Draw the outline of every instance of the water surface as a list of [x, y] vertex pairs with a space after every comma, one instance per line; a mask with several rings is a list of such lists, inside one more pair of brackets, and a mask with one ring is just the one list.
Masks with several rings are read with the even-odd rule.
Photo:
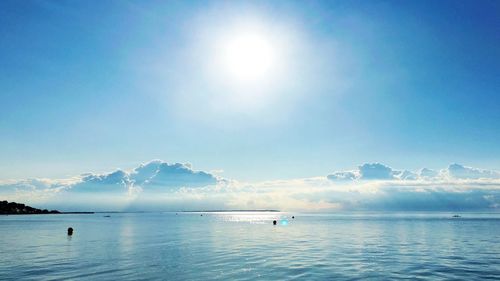
[[[324, 214], [252, 213], [133, 213], [0, 216], [0, 280], [255, 280], [321, 280], [394, 279], [457, 280], [500, 279], [500, 214], [467, 213], [456, 219], [449, 213], [388, 214], [384, 213]], [[72, 237], [67, 237], [66, 230], [70, 226], [76, 230]], [[274, 219], [278, 220], [278, 226], [271, 225]]]

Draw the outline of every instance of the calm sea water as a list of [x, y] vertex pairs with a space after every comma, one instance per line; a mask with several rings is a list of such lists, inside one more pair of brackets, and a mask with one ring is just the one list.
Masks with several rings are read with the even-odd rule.
[[[463, 280], [500, 279], [500, 214], [461, 214], [462, 218], [451, 218], [452, 214], [442, 213], [407, 214], [320, 214], [254, 213], [194, 213], [100, 213], [87, 215], [54, 215], [0, 216], [0, 280], [294, 280], [338, 280], [379, 279]], [[65, 234], [69, 225], [76, 230], [71, 238]], [[272, 219], [279, 219], [279, 225], [273, 226]]]

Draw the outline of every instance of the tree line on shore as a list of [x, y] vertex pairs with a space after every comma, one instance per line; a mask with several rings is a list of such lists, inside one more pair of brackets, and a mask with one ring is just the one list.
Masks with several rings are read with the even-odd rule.
[[56, 214], [60, 213], [59, 211], [55, 210], [39, 209], [28, 206], [24, 204], [13, 202], [4, 201], [0, 201], [0, 214], [6, 215], [9, 214]]

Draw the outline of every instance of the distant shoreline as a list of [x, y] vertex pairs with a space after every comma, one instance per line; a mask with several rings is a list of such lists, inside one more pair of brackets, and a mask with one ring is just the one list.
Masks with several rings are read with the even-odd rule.
[[23, 215], [56, 215], [73, 214], [95, 214], [95, 212], [64, 212], [52, 213], [48, 212], [50, 213], [1, 213], [0, 215], [9, 216], [16, 215], [14, 216]]
[[0, 202], [0, 215], [32, 215], [55, 214], [93, 214], [96, 212], [87, 212], [89, 211], [81, 212], [63, 212], [56, 210], [39, 209], [21, 203], [11, 202], [5, 200]]
[[195, 210], [191, 211], [178, 211], [181, 212], [190, 212], [197, 213], [202, 212], [206, 213], [215, 212], [282, 212], [279, 210]]
[[45, 213], [0, 213], [0, 215], [6, 216], [13, 215], [54, 215], [77, 214], [99, 214], [112, 213], [116, 214], [125, 213], [162, 213], [166, 212], [171, 213], [220, 213], [253, 212], [257, 213], [258, 212], [271, 212], [273, 213], [282, 211], [278, 210], [195, 210], [189, 211], [126, 211], [122, 212], [116, 211], [82, 211], [80, 212], [78, 211]]

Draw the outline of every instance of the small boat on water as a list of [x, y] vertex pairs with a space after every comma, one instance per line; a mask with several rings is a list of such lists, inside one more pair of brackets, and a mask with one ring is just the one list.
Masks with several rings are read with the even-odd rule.
[[456, 214], [456, 215], [451, 216], [454, 218], [460, 218], [462, 216]]

